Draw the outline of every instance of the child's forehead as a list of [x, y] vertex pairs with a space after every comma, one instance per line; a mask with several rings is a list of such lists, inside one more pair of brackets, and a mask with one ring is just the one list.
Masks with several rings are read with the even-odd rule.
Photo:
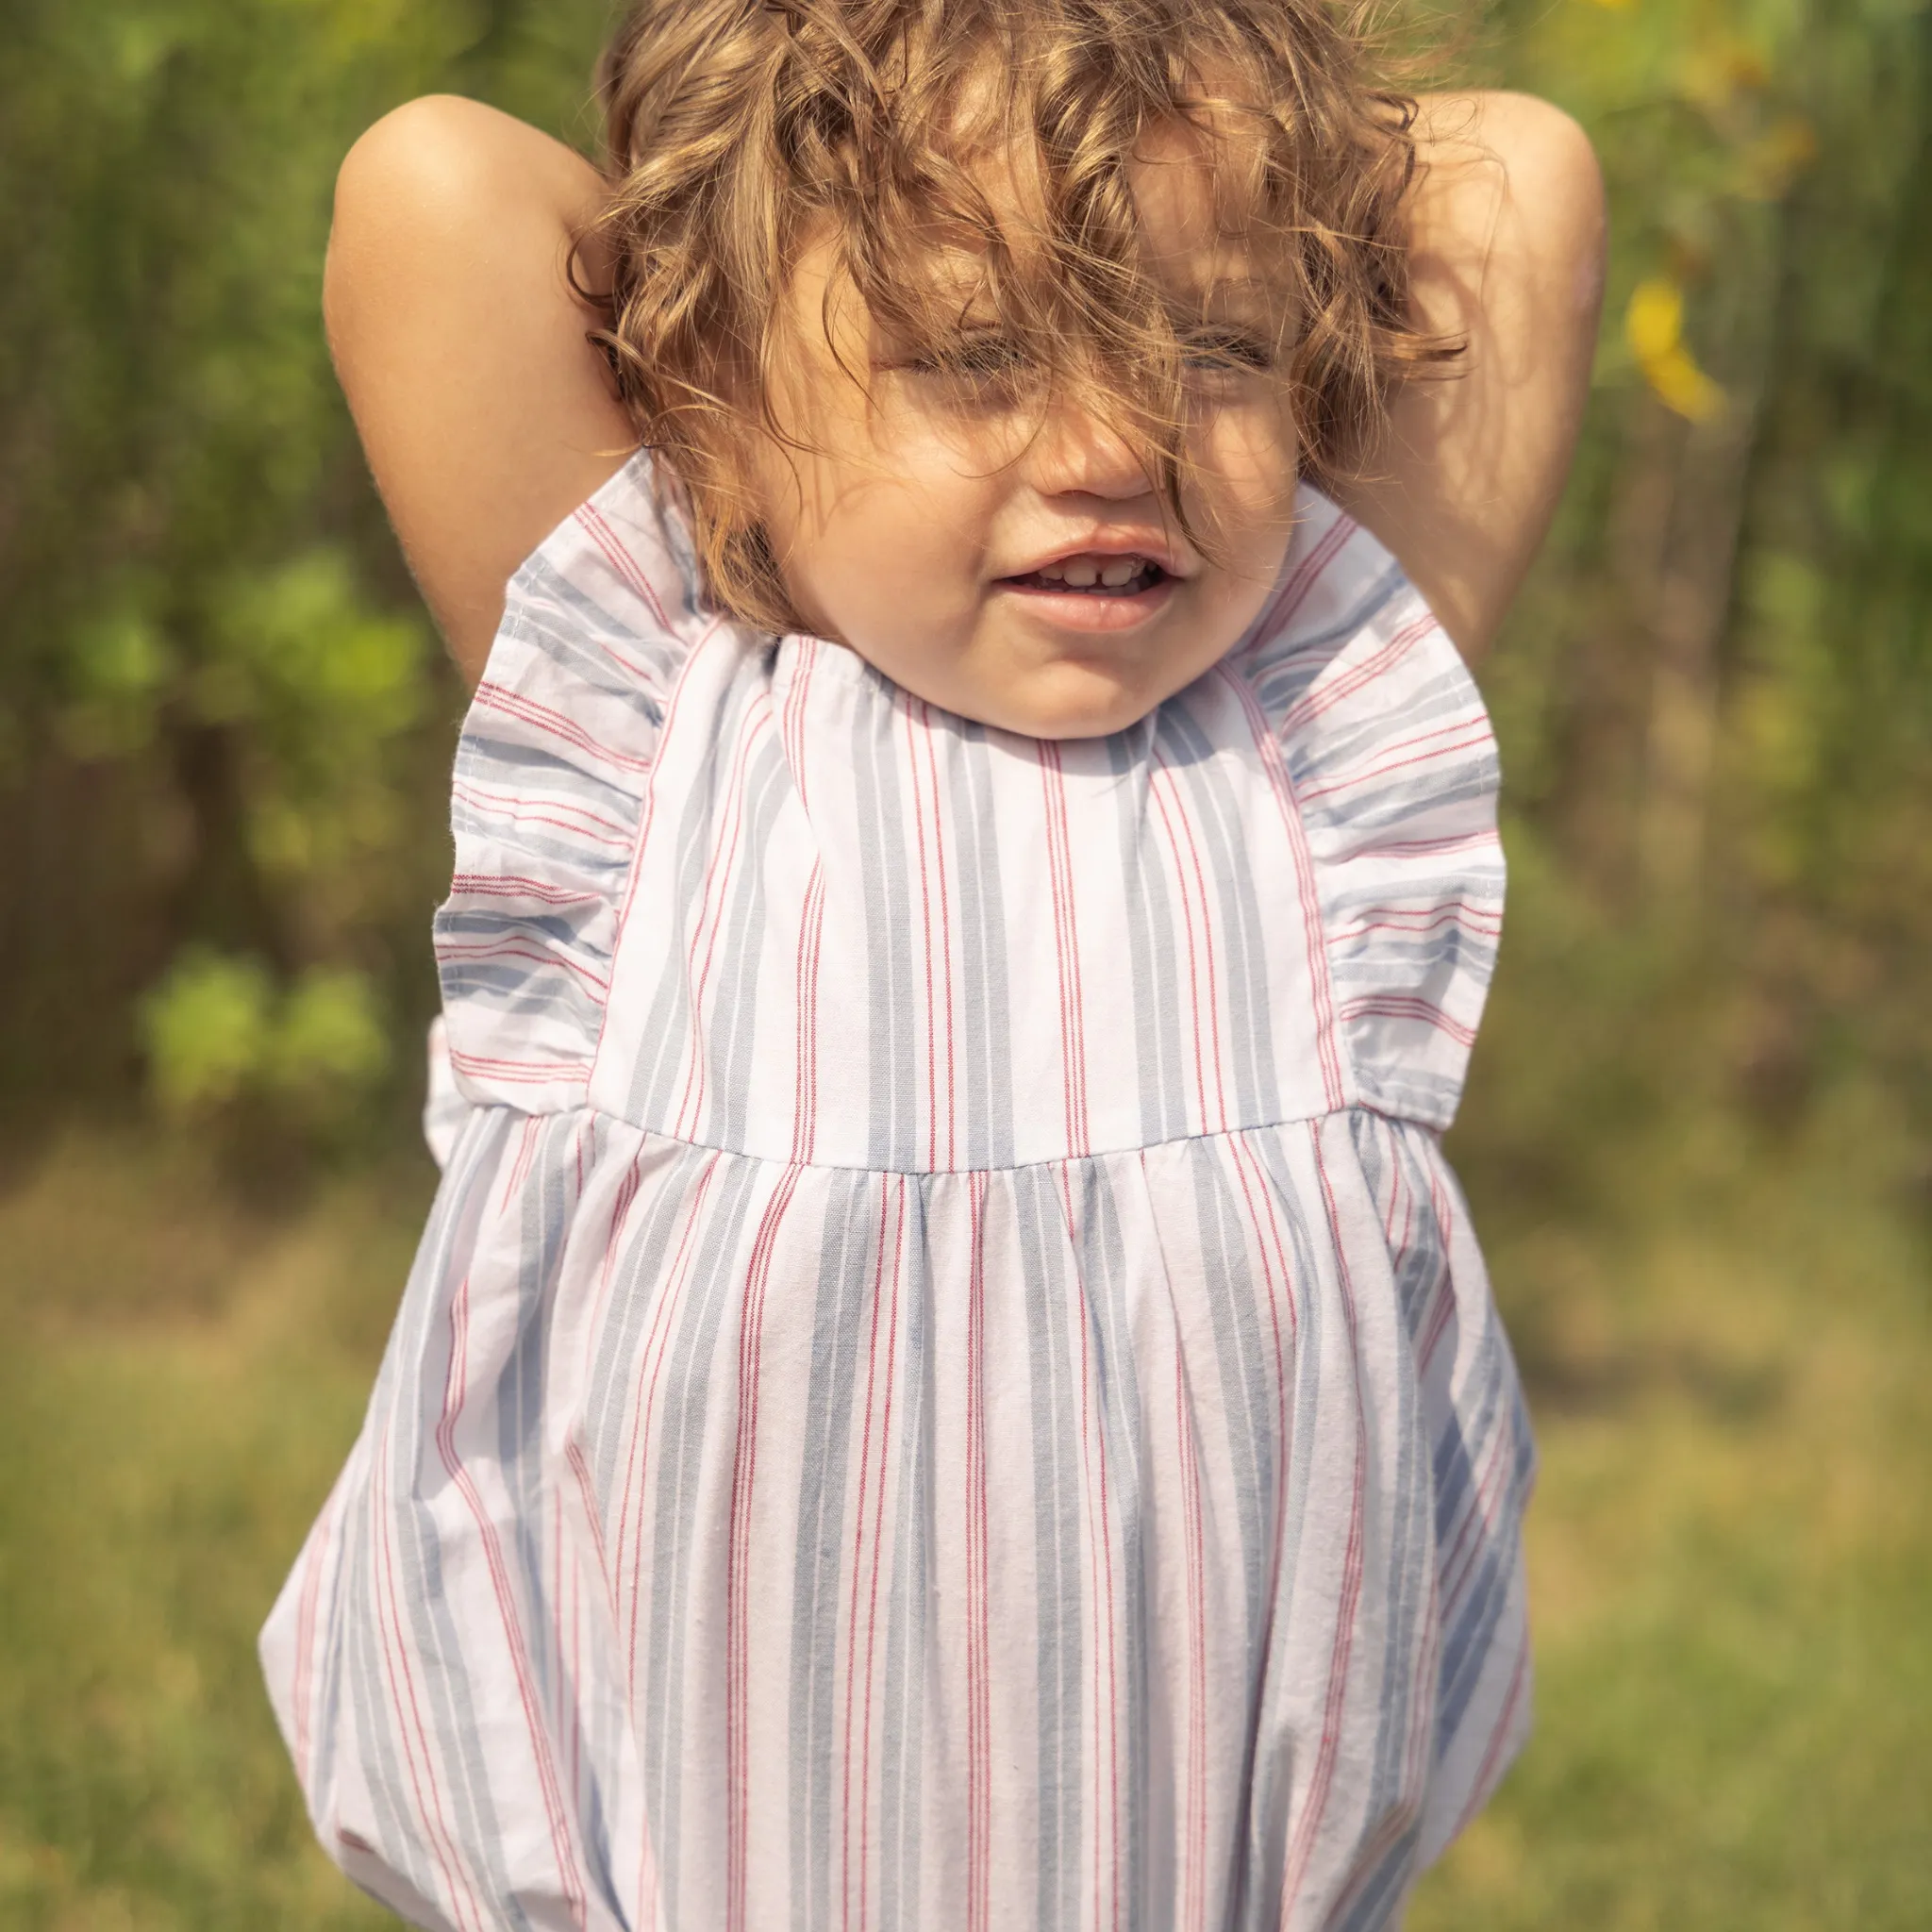
[[[1266, 300], [1273, 285], [1269, 256], [1250, 192], [1239, 130], [1201, 126], [1177, 114], [1148, 122], [1117, 160], [1132, 204], [1141, 266], [1174, 293], [1218, 301]], [[978, 103], [963, 106], [944, 158], [973, 184], [996, 234], [998, 245], [1023, 274], [1055, 239], [1046, 161], [1033, 134], [991, 122]], [[901, 265], [929, 289], [971, 291], [986, 280], [995, 238], [958, 207], [942, 207], [914, 214], [897, 242]]]

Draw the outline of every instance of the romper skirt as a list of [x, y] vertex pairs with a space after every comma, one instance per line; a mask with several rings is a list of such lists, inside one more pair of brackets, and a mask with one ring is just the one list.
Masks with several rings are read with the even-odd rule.
[[262, 1635], [271, 1694], [322, 1843], [354, 1879], [414, 1924], [458, 1932], [1203, 1932], [1392, 1926], [1416, 1875], [1487, 1798], [1528, 1728], [1529, 1675], [1519, 1529], [1534, 1462], [1517, 1376], [1440, 1134], [1452, 1119], [1494, 957], [1503, 891], [1493, 741], [1478, 695], [1447, 639], [1386, 551], [1312, 491], [1269, 608], [1222, 664], [1124, 733], [1059, 744], [1004, 734], [923, 704], [835, 642], [752, 634], [704, 608], [688, 536], [639, 457], [521, 569], [457, 755], [454, 887], [436, 922], [447, 1055], [431, 1122], [446, 1168], [360, 1435]]

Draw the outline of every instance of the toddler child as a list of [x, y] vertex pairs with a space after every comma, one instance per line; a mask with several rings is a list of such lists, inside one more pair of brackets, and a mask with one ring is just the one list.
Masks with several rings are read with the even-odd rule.
[[325, 1846], [356, 1880], [417, 1925], [456, 1928], [1371, 1928], [1395, 1924], [1413, 1879], [1492, 1790], [1529, 1714], [1519, 1523], [1533, 1461], [1515, 1374], [1439, 1134], [1453, 1117], [1502, 909], [1492, 740], [1469, 674], [1372, 521], [1477, 642], [1540, 532], [1567, 445], [1591, 316], [1588, 157], [1550, 116], [1499, 107], [1508, 143], [1419, 197], [1416, 110], [1370, 85], [1359, 38], [1324, 0], [642, 0], [607, 58], [609, 165], [563, 290], [554, 242], [590, 193], [566, 161], [450, 103], [351, 159], [331, 274], [331, 331], [375, 469], [433, 607], [479, 679], [456, 761], [456, 876], [435, 929], [444, 998], [441, 1187], [360, 1436], [262, 1638], [274, 1701]]

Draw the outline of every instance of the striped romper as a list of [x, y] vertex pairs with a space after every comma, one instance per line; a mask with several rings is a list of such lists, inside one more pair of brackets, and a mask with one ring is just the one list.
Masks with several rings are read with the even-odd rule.
[[1518, 1382], [1459, 1193], [1441, 1153], [1493, 961], [1502, 895], [1494, 746], [1476, 691], [1445, 637], [1386, 552], [1312, 492], [1272, 605], [1219, 667], [1116, 737], [1054, 743], [1000, 733], [911, 698], [842, 645], [741, 630], [703, 607], [691, 542], [637, 458], [522, 568], [457, 756], [455, 883], [435, 927], [444, 1000], [443, 1176], [360, 1435], [262, 1636], [272, 1697], [324, 1845], [355, 1880], [419, 1926], [704, 1932], [1198, 1932], [1392, 1926], [1415, 1876], [1486, 1799], [1526, 1732], [1530, 1698], [1519, 1526], [1533, 1463]]

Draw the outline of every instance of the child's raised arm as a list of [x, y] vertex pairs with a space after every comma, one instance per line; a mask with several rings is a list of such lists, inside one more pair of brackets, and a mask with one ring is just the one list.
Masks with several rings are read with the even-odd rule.
[[[573, 292], [565, 269], [571, 231], [596, 208], [603, 187], [595, 169], [572, 150], [498, 111], [454, 97], [430, 97], [399, 108], [362, 136], [341, 168], [325, 285], [329, 341], [376, 481], [424, 595], [468, 677], [479, 675], [514, 568], [633, 448], [635, 435], [586, 331], [596, 319]], [[1574, 446], [1588, 380], [1602, 285], [1603, 195], [1594, 159], [1583, 132], [1557, 109], [1520, 95], [1436, 96], [1424, 104], [1424, 177], [1415, 205], [1416, 295], [1424, 325], [1467, 338], [1467, 352], [1449, 377], [1421, 376], [1397, 400], [1385, 440], [1347, 504], [1394, 551], [1467, 655], [1486, 648], [1549, 524]]]
[[1464, 338], [1466, 349], [1445, 376], [1424, 373], [1396, 398], [1382, 444], [1364, 465], [1365, 481], [1344, 492], [1347, 507], [1392, 549], [1467, 658], [1486, 650], [1549, 525], [1569, 467], [1587, 393], [1603, 290], [1605, 215], [1602, 180], [1588, 138], [1572, 119], [1548, 104], [1521, 94], [1432, 96], [1422, 104], [1424, 177], [1413, 209], [1413, 291], [1423, 327]]
[[571, 230], [597, 208], [603, 187], [595, 169], [570, 149], [507, 115], [471, 101], [442, 95], [411, 102], [376, 124], [354, 146], [341, 171], [324, 289], [329, 343], [375, 480], [419, 586], [460, 668], [475, 681], [501, 617], [507, 580], [547, 533], [612, 474], [636, 444], [603, 362], [584, 340], [595, 318], [574, 294], [565, 269]]

